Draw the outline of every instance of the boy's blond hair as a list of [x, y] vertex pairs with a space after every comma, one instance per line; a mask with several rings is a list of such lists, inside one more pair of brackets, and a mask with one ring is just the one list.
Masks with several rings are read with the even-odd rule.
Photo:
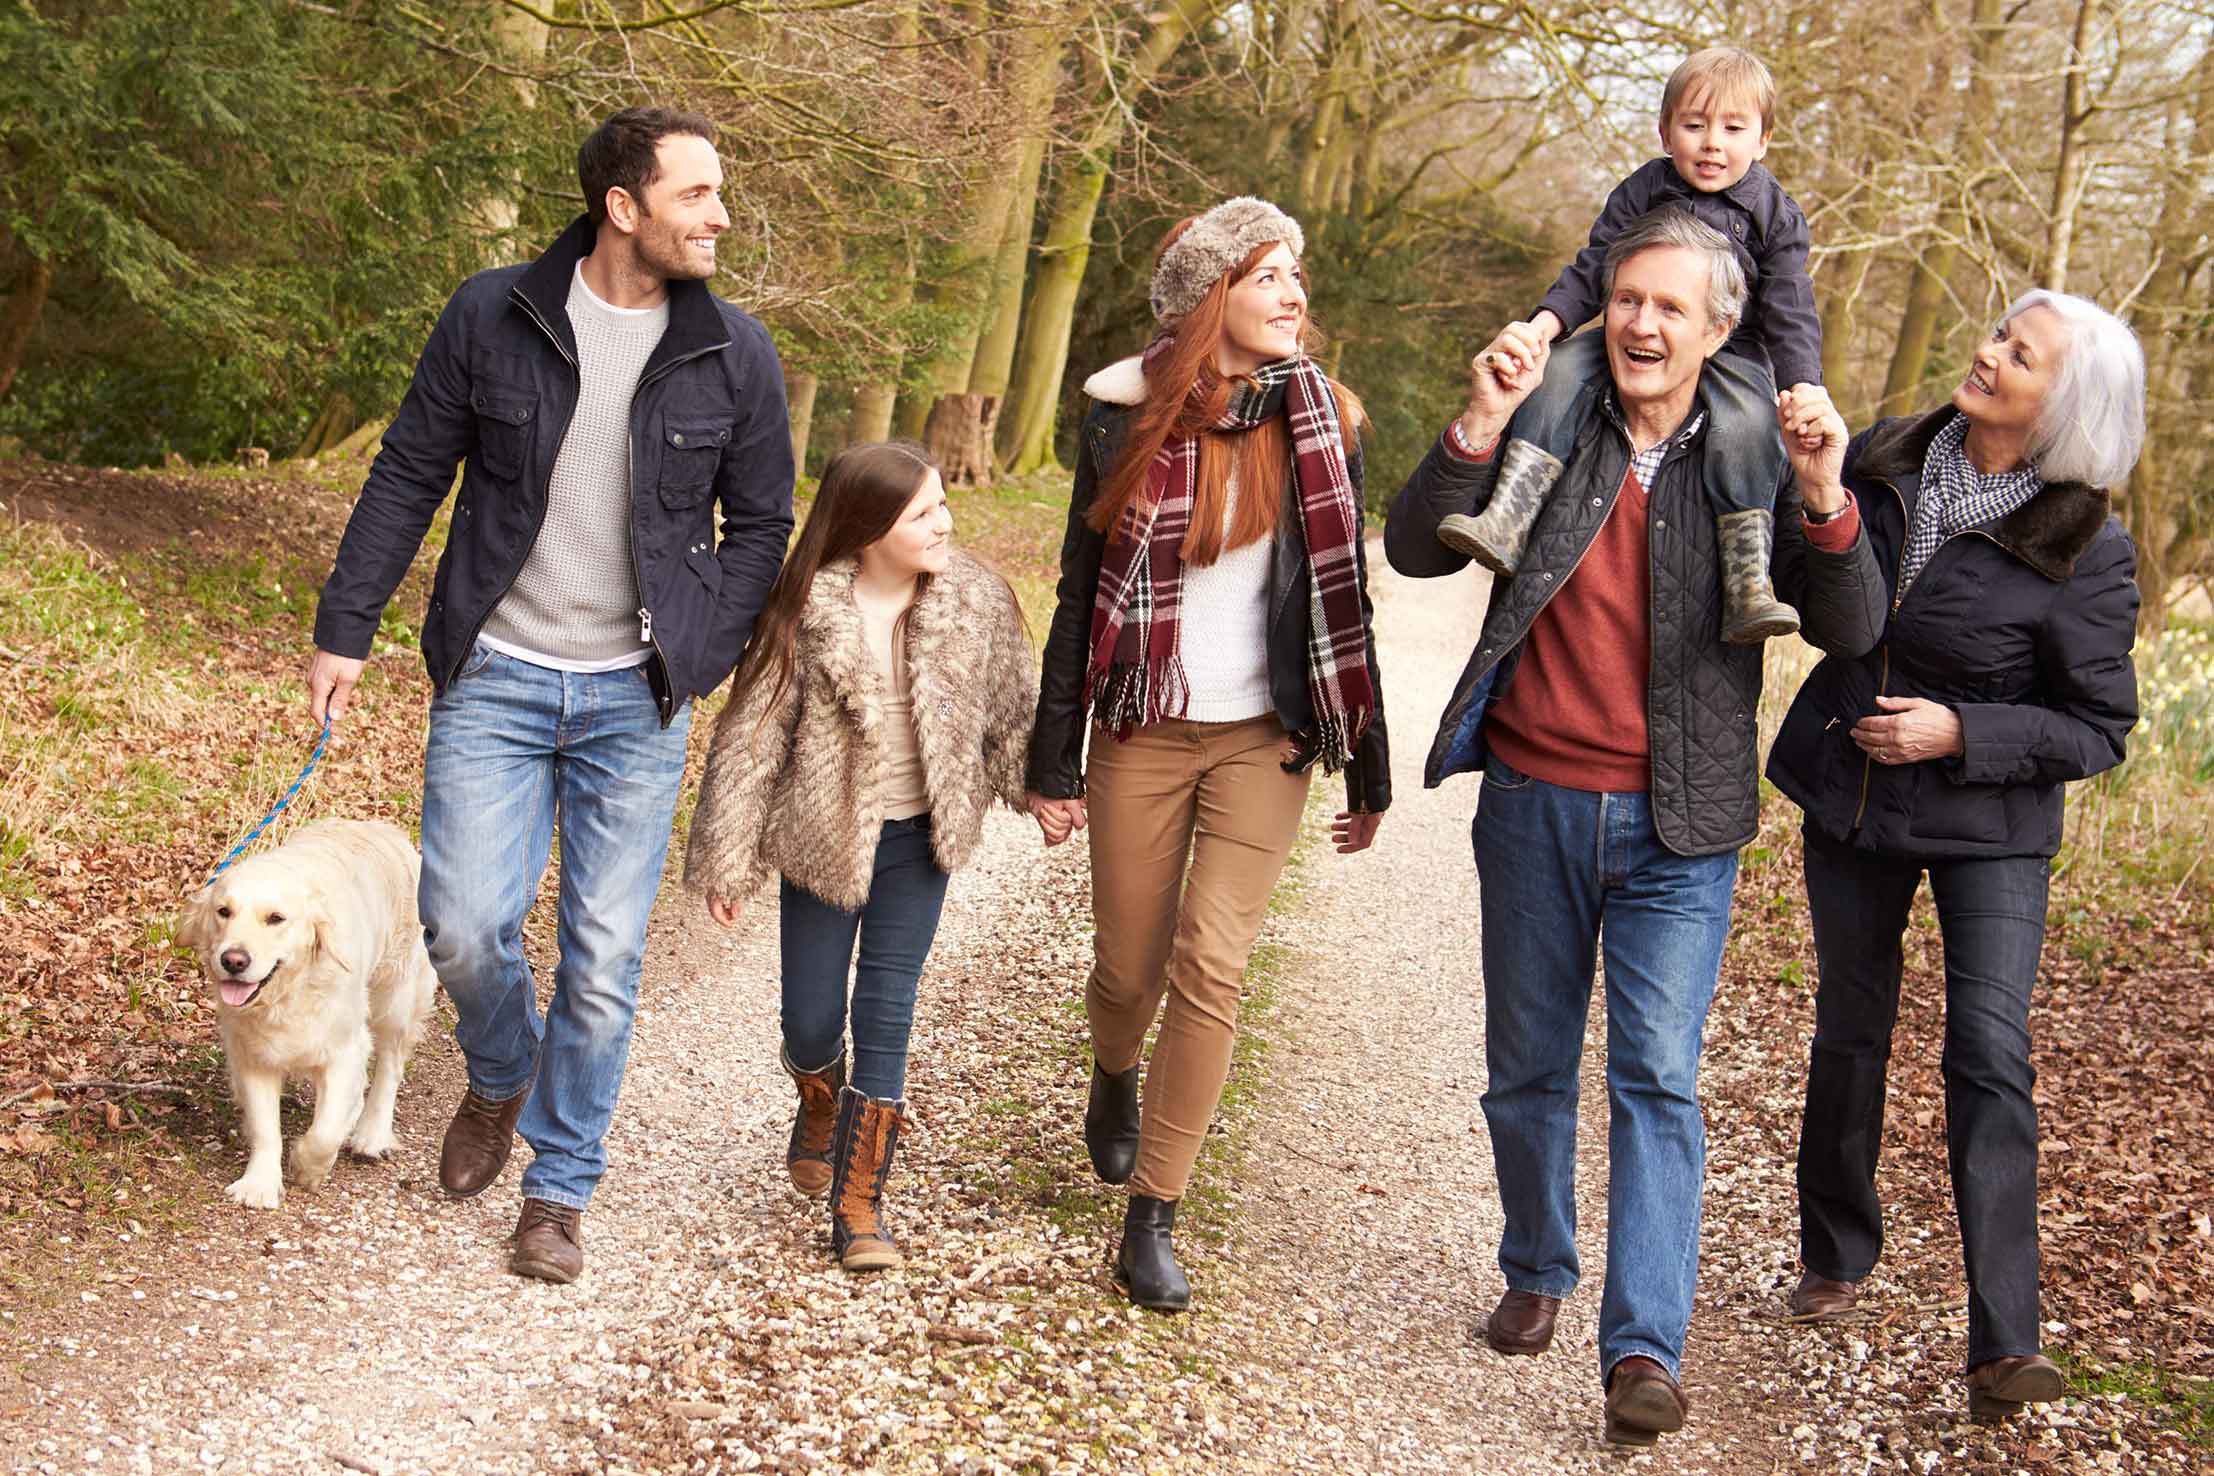
[[1660, 126], [1666, 130], [1675, 112], [1687, 97], [1707, 95], [1720, 102], [1751, 101], [1758, 107], [1764, 136], [1773, 131], [1777, 92], [1771, 72], [1759, 58], [1742, 48], [1722, 46], [1703, 49], [1687, 57], [1673, 72], [1664, 89], [1660, 112]]

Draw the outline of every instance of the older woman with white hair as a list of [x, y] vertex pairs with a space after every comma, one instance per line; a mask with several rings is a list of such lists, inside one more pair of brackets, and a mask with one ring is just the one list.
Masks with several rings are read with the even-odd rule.
[[[1990, 1421], [2061, 1394], [2061, 1372], [2040, 1353], [2036, 1188], [2038, 1144], [2028, 1021], [2047, 911], [2049, 864], [2062, 839], [2063, 785], [2119, 764], [2138, 709], [2131, 650], [2138, 604], [2132, 541], [2110, 509], [2108, 491], [2128, 477], [2142, 442], [2146, 369], [2136, 339], [2121, 321], [2084, 299], [2035, 290], [2008, 308], [1944, 409], [1880, 422], [1845, 447], [1835, 473], [1893, 583], [1885, 640], [1864, 658], [1825, 658], [1797, 694], [1769, 758], [1768, 777], [1804, 810], [1805, 874], [1820, 977], [1798, 1168], [1803, 1276], [1789, 1302], [1800, 1321], [1828, 1321], [1851, 1314], [1883, 1243], [1875, 1180], [1909, 909], [1926, 872], [1942, 932], [1946, 999], [1943, 1069], [1951, 1172], [1968, 1282], [1967, 1375], [1972, 1415]], [[1786, 438], [1842, 429], [1825, 397], [1782, 396]]]

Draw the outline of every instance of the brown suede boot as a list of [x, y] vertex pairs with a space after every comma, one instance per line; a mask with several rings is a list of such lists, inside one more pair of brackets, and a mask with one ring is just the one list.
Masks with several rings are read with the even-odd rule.
[[1725, 602], [1722, 637], [1727, 644], [1758, 645], [1768, 639], [1794, 633], [1801, 627], [1797, 611], [1777, 599], [1771, 583], [1769, 571], [1773, 541], [1773, 514], [1765, 508], [1717, 515], [1717, 529]]
[[798, 1070], [788, 1053], [780, 1050], [781, 1064], [796, 1085], [799, 1100], [788, 1145], [786, 1163], [794, 1189], [810, 1199], [823, 1196], [832, 1181], [831, 1149], [839, 1094], [846, 1086], [846, 1062], [843, 1053], [827, 1067], [810, 1072]]
[[856, 1272], [895, 1269], [904, 1261], [883, 1220], [883, 1191], [905, 1120], [903, 1101], [872, 1099], [847, 1086], [839, 1094], [832, 1149], [833, 1178], [830, 1188], [833, 1249], [845, 1270]]

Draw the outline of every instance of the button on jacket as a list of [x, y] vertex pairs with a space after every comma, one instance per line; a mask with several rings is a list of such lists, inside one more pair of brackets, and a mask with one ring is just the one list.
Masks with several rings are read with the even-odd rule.
[[[368, 657], [382, 610], [405, 575], [460, 463], [464, 473], [447, 543], [438, 565], [421, 643], [431, 682], [440, 691], [459, 673], [479, 630], [524, 566], [546, 512], [549, 479], [578, 400], [577, 345], [565, 306], [577, 263], [590, 252], [597, 232], [582, 216], [534, 263], [478, 273], [462, 285], [442, 313], [353, 511], [318, 609], [315, 644], [343, 657]], [[780, 565], [792, 525], [793, 466], [781, 367], [761, 323], [711, 294], [703, 281], [669, 282], [669, 325], [643, 371], [631, 404], [630, 531], [642, 633], [653, 648], [645, 667], [665, 726], [685, 699], [712, 691], [733, 667]]]

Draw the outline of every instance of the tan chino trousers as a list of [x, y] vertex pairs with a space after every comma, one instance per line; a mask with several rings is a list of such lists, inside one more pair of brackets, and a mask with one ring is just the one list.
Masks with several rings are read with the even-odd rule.
[[1229, 1073], [1242, 977], [1272, 891], [1298, 831], [1311, 774], [1283, 771], [1290, 741], [1276, 716], [1272, 714], [1234, 723], [1199, 723], [1173, 719], [1138, 727], [1125, 741], [1094, 732], [1087, 764], [1088, 831], [1093, 875], [1095, 963], [1085, 994], [1095, 1060], [1111, 1073], [1137, 1064], [1147, 1031], [1167, 1000], [1151, 1064], [1145, 1076], [1141, 1136], [1130, 1191], [1165, 1200], [1180, 1200]]

